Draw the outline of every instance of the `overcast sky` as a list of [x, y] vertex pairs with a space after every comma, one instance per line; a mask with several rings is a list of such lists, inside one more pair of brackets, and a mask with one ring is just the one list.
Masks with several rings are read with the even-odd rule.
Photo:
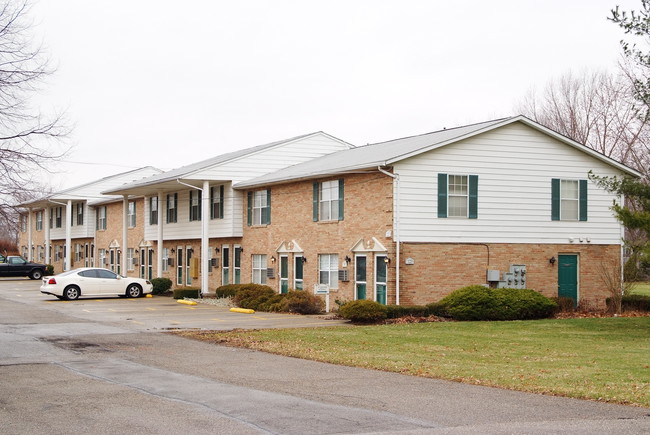
[[618, 3], [624, 10], [639, 9], [641, 1], [589, 0], [436, 1], [432, 0], [222, 1], [113, 0], [109, 2], [81, 0], [39, 0], [31, 10], [37, 37], [42, 39], [57, 70], [42, 94], [43, 109], [64, 108], [75, 127], [69, 143], [75, 148], [63, 164], [55, 165], [65, 171], [50, 180], [56, 189], [77, 185], [127, 170], [149, 165], [166, 170], [231, 151], [321, 130], [356, 145], [388, 140], [515, 114], [513, 108], [531, 87], [543, 88], [548, 80], [572, 70], [595, 69], [614, 70], [620, 58], [621, 30], [606, 19]]

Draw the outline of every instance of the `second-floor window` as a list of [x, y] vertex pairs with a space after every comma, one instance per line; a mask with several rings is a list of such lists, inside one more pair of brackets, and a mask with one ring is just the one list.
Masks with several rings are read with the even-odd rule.
[[224, 215], [224, 201], [223, 203], [224, 195], [224, 186], [223, 185], [219, 186], [212, 186], [210, 189], [211, 216], [209, 217], [212, 219], [223, 219]]
[[189, 221], [201, 221], [201, 209], [202, 195], [202, 191], [196, 190], [190, 190], [189, 195]]
[[270, 224], [271, 218], [271, 190], [259, 190], [261, 191], [248, 192], [248, 201], [247, 224], [249, 225], [266, 225]]
[[136, 204], [134, 201], [130, 201], [129, 203], [128, 201], [128, 211], [127, 216], [128, 226], [133, 229], [136, 225]]
[[451, 217], [456, 218], [463, 218], [476, 219], [478, 216], [478, 175], [456, 175], [440, 173], [438, 176], [438, 218], [445, 218]]
[[[57, 228], [61, 228], [62, 226], [62, 207], [57, 207], [53, 209], [53, 218], [54, 227]], [[52, 220], [51, 218], [50, 224], [50, 228], [52, 228]]]
[[166, 198], [167, 200], [167, 216], [166, 223], [173, 223], [177, 222], [177, 193], [172, 194], [168, 194]]
[[99, 206], [97, 210], [97, 229], [100, 230], [106, 230], [107, 226], [106, 213], [106, 206]]
[[551, 198], [552, 220], [571, 221], [587, 221], [587, 191], [588, 189], [587, 180], [579, 180], [551, 179]]
[[158, 197], [154, 196], [149, 198], [150, 213], [149, 216], [149, 224], [152, 225], [157, 225], [158, 221]]
[[313, 185], [313, 221], [330, 221], [343, 220], [344, 214], [344, 179], [334, 180], [322, 182], [315, 182]]
[[76, 224], [79, 225], [83, 225], [84, 221], [84, 203], [77, 203], [76, 206]]
[[38, 211], [37, 213], [36, 211], [36, 222], [35, 227], [36, 225], [36, 231], [41, 231], [43, 228], [43, 213], [42, 211]]

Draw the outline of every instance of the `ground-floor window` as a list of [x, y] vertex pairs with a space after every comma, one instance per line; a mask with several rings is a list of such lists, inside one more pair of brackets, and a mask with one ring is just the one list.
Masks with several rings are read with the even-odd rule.
[[338, 254], [319, 254], [319, 283], [328, 285], [332, 289], [338, 288]]
[[262, 254], [254, 254], [252, 257], [252, 274], [252, 282], [258, 284], [266, 284], [267, 274], [267, 256]]

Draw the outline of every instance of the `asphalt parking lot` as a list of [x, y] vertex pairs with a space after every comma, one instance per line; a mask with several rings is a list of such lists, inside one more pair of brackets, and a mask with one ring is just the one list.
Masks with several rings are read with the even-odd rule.
[[83, 298], [73, 301], [61, 301], [52, 296], [39, 293], [40, 282], [22, 278], [0, 278], [0, 295], [5, 298], [36, 306], [41, 309], [52, 310], [77, 319], [119, 324], [121, 328], [127, 327], [136, 331], [159, 331], [183, 329], [230, 330], [239, 328], [250, 329], [331, 326], [347, 323], [343, 320], [335, 319], [330, 315], [313, 315], [307, 316], [278, 313], [259, 313], [249, 314], [230, 312], [228, 308], [208, 304], [186, 305], [179, 303], [171, 297], [163, 296], [144, 297], [135, 299], [119, 298]]

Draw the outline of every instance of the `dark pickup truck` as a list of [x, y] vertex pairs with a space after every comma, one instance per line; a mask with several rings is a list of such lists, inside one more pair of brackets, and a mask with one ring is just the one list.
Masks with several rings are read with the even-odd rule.
[[20, 256], [6, 256], [0, 255], [0, 277], [13, 277], [26, 276], [33, 280], [37, 280], [42, 278], [46, 271], [46, 265], [42, 264], [29, 262]]

